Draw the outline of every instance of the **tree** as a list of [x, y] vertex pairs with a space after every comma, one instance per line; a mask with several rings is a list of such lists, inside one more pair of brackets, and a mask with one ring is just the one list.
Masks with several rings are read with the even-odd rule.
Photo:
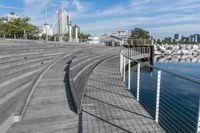
[[91, 36], [90, 34], [79, 33], [79, 35], [78, 36], [81, 41], [85, 42], [89, 39], [87, 38]]
[[7, 34], [7, 31], [5, 30], [7, 30], [5, 22], [4, 24], [3, 21], [0, 21], [0, 36], [3, 36]]
[[136, 28], [133, 30], [131, 30], [131, 34], [129, 38], [128, 37], [128, 42], [129, 44], [133, 43], [134, 45], [139, 44], [151, 43], [150, 42], [150, 38], [149, 31], [144, 30], [141, 28]]
[[0, 34], [3, 35], [7, 35], [5, 36], [11, 37], [16, 36], [18, 38], [23, 37], [25, 33], [27, 34], [28, 38], [34, 38], [39, 33], [39, 29], [38, 27], [33, 25], [29, 23], [30, 19], [31, 18], [26, 17], [24, 18], [18, 18], [13, 20], [6, 23], [1, 22], [0, 25], [0, 31], [3, 31]]
[[131, 35], [130, 38], [135, 39], [150, 39], [149, 31], [144, 30], [141, 28], [135, 28], [135, 29], [131, 31]]
[[[86, 42], [87, 41], [89, 36], [92, 36], [90, 34], [80, 33], [78, 35], [79, 40], [83, 42]], [[69, 41], [69, 33], [65, 33], [64, 35], [64, 39], [65, 41]], [[72, 33], [72, 38], [75, 38], [75, 34]]]

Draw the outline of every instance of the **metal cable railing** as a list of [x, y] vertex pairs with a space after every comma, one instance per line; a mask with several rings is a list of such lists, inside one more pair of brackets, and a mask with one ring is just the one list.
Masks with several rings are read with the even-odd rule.
[[[183, 75], [160, 68], [154, 66], [144, 62], [152, 58], [152, 50], [151, 46], [147, 47], [141, 46], [130, 48], [122, 51], [120, 57], [120, 69], [121, 75], [132, 93], [137, 99], [144, 107], [155, 120], [156, 122], [160, 124], [163, 129], [167, 132], [174, 133], [185, 133], [183, 132], [189, 133], [200, 132], [200, 98], [199, 100], [200, 92], [200, 81]], [[128, 70], [126, 73], [126, 65], [128, 65]], [[135, 66], [136, 69], [131, 69], [132, 66]]]

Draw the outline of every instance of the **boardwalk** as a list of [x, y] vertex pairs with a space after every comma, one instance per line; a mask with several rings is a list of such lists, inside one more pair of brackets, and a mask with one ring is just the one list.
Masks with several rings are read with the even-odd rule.
[[136, 100], [127, 89], [127, 88], [122, 81], [120, 76], [119, 69], [119, 57], [113, 58], [106, 61], [101, 64], [94, 70], [89, 79], [85, 87], [85, 92], [83, 100], [83, 112], [81, 118], [82, 121], [81, 126], [83, 133], [96, 133], [100, 132], [104, 133], [123, 132], [150, 132], [154, 133], [159, 132], [164, 132], [155, 122], [149, 114], [145, 110]]
[[[138, 132], [163, 132], [161, 128], [154, 121], [141, 105], [136, 100], [127, 89], [120, 76], [119, 71], [119, 54], [122, 49], [115, 47], [93, 46], [84, 46], [76, 45], [72, 46], [62, 45], [53, 45], [14, 46], [14, 48], [6, 46], [1, 46], [7, 50], [2, 50], [1, 60], [1, 71], [2, 75], [0, 89], [2, 97], [0, 100], [0, 113], [1, 111], [0, 120], [1, 132], [14, 133], [87, 133]], [[74, 89], [80, 100], [83, 93], [82, 109], [80, 114], [76, 114], [75, 102], [72, 97], [72, 93], [71, 89]], [[12, 121], [16, 121], [13, 116], [22, 116], [22, 120], [13, 124]], [[35, 88], [33, 87], [37, 80], [40, 79]], [[44, 75], [40, 78], [38, 78], [44, 71]], [[73, 59], [71, 64], [68, 62]]]

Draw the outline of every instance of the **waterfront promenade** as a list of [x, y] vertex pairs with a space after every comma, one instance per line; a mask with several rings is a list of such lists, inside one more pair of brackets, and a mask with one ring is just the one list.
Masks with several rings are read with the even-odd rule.
[[[1, 46], [2, 52], [1, 56], [2, 70], [6, 70], [11, 73], [8, 75], [4, 74], [1, 85], [1, 94], [5, 94], [1, 98], [1, 123], [1, 127], [5, 132], [10, 133], [71, 133], [78, 132], [80, 133], [109, 132], [164, 132], [154, 120], [137, 101], [124, 84], [120, 75], [119, 54], [121, 49], [117, 47], [112, 47], [70, 44], [66, 45], [52, 44], [47, 45], [35, 44], [28, 45], [26, 44], [13, 47], [11, 46]], [[81, 100], [82, 103], [79, 111], [77, 114], [77, 100]], [[41, 61], [44, 57], [48, 62]], [[34, 66], [34, 61], [38, 63], [38, 64]], [[76, 97], [72, 96], [75, 94], [79, 95]], [[17, 73], [15, 69], [20, 69]]]
[[81, 118], [83, 121], [81, 127], [84, 133], [91, 132], [89, 133], [96, 132], [110, 133], [117, 132], [138, 132], [142, 133], [146, 132], [159, 133], [164, 132], [157, 124], [154, 120], [137, 101], [136, 99], [130, 92], [125, 85], [120, 76], [119, 67], [119, 56], [117, 57], [111, 58], [105, 61], [98, 66], [92, 73], [85, 87], [85, 91], [83, 101], [83, 109]]

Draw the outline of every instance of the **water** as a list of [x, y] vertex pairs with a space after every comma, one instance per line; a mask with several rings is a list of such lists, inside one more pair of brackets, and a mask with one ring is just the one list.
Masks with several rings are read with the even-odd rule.
[[[196, 132], [197, 122], [198, 110], [200, 91], [200, 85], [196, 83], [186, 80], [164, 72], [162, 72], [161, 81], [160, 105], [159, 123], [164, 130], [170, 133], [192, 133]], [[153, 70], [147, 67], [141, 67], [140, 98], [140, 102], [153, 118], [155, 118], [156, 92], [157, 80], [157, 74], [158, 70], [154, 69]], [[154, 65], [155, 66], [184, 75], [189, 76], [198, 80], [200, 79], [200, 63], [193, 63], [188, 60], [185, 62], [181, 61], [181, 62], [175, 61], [177, 62], [170, 61], [169, 58], [167, 62], [161, 62], [157, 59]], [[135, 69], [132, 67], [131, 80], [131, 91], [134, 96], [136, 96], [137, 78]]]
[[[176, 58], [178, 57], [168, 57], [168, 59], [166, 59], [166, 57], [161, 58], [157, 58], [157, 59], [154, 65], [155, 66], [162, 68], [163, 68], [170, 71], [179, 73], [183, 75], [184, 75], [200, 80], [200, 56], [195, 57], [191, 57], [183, 59], [183, 58], [181, 55], [180, 57]], [[165, 58], [165, 60], [162, 59]]]

